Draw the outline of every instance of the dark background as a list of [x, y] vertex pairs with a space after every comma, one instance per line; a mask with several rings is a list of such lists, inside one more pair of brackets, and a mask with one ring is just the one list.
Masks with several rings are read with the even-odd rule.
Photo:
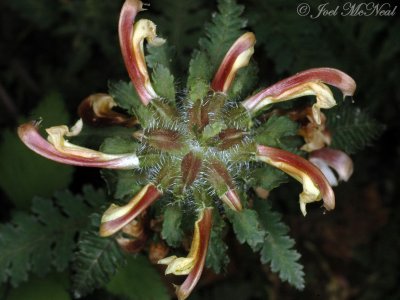
[[[339, 16], [312, 18], [299, 16], [296, 11], [298, 1], [248, 0], [239, 2], [247, 6], [244, 15], [248, 20], [248, 28], [256, 33], [257, 40], [255, 58], [259, 66], [260, 87], [304, 69], [325, 66], [341, 69], [352, 76], [358, 84], [354, 99], [357, 105], [385, 126], [385, 130], [371, 146], [352, 155], [356, 170], [350, 181], [336, 188], [337, 207], [334, 212], [324, 215], [313, 209], [305, 219], [299, 215], [296, 202], [285, 201], [274, 205], [282, 212], [295, 240], [305, 268], [307, 286], [304, 292], [296, 292], [267, 269], [268, 282], [261, 282], [251, 265], [258, 263], [258, 257], [241, 249], [231, 251], [233, 265], [225, 278], [212, 276], [200, 286], [198, 295], [212, 299], [233, 297], [237, 299], [260, 299], [267, 293], [271, 299], [400, 299], [398, 284], [400, 275], [400, 242], [398, 235], [400, 230], [399, 203], [398, 199], [400, 170], [400, 96], [399, 81], [400, 35], [399, 8], [394, 17], [343, 17]], [[6, 146], [16, 142], [10, 136], [22, 120], [37, 117], [39, 113], [31, 113], [43, 99], [56, 97], [65, 107], [48, 107], [46, 113], [73, 122], [76, 118], [76, 107], [83, 98], [94, 92], [106, 92], [108, 79], [128, 79], [120, 54], [117, 31], [118, 14], [123, 1], [108, 0], [2, 0], [0, 4], [0, 122], [1, 129], [1, 206], [0, 217], [5, 221], [14, 207], [24, 209], [29, 206], [26, 202], [15, 200], [13, 190], [27, 188], [27, 195], [46, 194], [46, 190], [26, 185], [24, 172], [4, 172], [4, 162], [13, 160], [17, 155]], [[190, 0], [153, 0], [147, 12], [142, 15], [156, 22], [160, 35], [168, 39], [169, 45], [175, 45], [174, 68], [175, 77], [183, 89], [190, 52], [198, 46], [197, 41], [204, 31], [203, 24], [210, 20], [211, 12], [217, 10], [214, 1]], [[69, 187], [78, 192], [83, 183], [91, 182], [99, 187], [103, 184], [96, 170], [80, 169], [72, 174], [73, 180]], [[38, 168], [29, 172], [37, 175], [42, 182], [47, 180]], [[314, 14], [319, 3], [308, 1]], [[346, 2], [335, 1], [328, 5], [333, 8]], [[63, 183], [54, 183], [51, 187], [64, 188]]]

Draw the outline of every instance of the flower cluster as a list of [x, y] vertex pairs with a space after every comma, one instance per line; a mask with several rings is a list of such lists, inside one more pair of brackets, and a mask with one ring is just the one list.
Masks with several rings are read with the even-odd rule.
[[[165, 195], [172, 196], [179, 201], [193, 201], [198, 217], [194, 225], [193, 240], [187, 257], [172, 256], [161, 259], [157, 263], [167, 265], [166, 274], [187, 275], [186, 281], [175, 289], [179, 299], [186, 299], [197, 283], [204, 267], [213, 219], [218, 210], [213, 208], [217, 200], [225, 204], [225, 209], [240, 211], [244, 208], [240, 195], [246, 192], [246, 187], [233, 175], [245, 168], [250, 168], [254, 162], [263, 162], [281, 170], [300, 182], [303, 188], [299, 201], [301, 211], [305, 216], [307, 203], [322, 200], [326, 210], [335, 209], [335, 198], [331, 186], [337, 184], [337, 180], [348, 180], [352, 171], [352, 163], [350, 158], [342, 152], [329, 148], [330, 137], [325, 125], [325, 117], [321, 111], [337, 104], [328, 85], [339, 88], [345, 96], [352, 96], [356, 86], [353, 79], [339, 70], [328, 68], [317, 68], [298, 73], [258, 92], [239, 103], [228, 98], [228, 93], [239, 69], [247, 66], [254, 51], [255, 39], [254, 33], [248, 32], [239, 37], [224, 57], [209, 86], [209, 91], [205, 97], [196, 99], [184, 99], [176, 105], [168, 102], [156, 93], [149, 76], [144, 54], [144, 41], [155, 46], [163, 45], [164, 40], [156, 36], [156, 25], [150, 20], [135, 20], [137, 13], [143, 9], [140, 0], [126, 0], [122, 8], [119, 23], [119, 39], [124, 62], [134, 88], [149, 116], [146, 124], [140, 124], [137, 118], [113, 109], [118, 105], [108, 94], [94, 94], [83, 101], [79, 108], [80, 119], [71, 129], [63, 125], [46, 129], [48, 136], [47, 140], [40, 135], [37, 121], [19, 126], [18, 132], [21, 139], [30, 149], [43, 156], [58, 162], [72, 165], [113, 169], [129, 169], [136, 170], [146, 177], [147, 182], [142, 188], [126, 205], [120, 206], [113, 204], [105, 211], [101, 220], [100, 235], [106, 237], [127, 229], [151, 204]], [[299, 134], [306, 140], [302, 150], [309, 152], [310, 161], [288, 151], [256, 143], [253, 118], [266, 107], [272, 104], [312, 95], [317, 99], [312, 107], [297, 113], [289, 113], [290, 117], [302, 124]], [[137, 153], [109, 154], [75, 145], [69, 142], [67, 138], [79, 135], [84, 124], [124, 126], [132, 129], [132, 138], [141, 144]], [[331, 169], [338, 173], [338, 179]]]

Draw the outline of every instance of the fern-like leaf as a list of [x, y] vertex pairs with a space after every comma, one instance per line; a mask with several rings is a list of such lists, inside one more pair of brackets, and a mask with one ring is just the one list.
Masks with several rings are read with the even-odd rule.
[[249, 65], [244, 68], [238, 70], [237, 76], [233, 82], [232, 87], [229, 89], [228, 94], [229, 98], [235, 99], [235, 98], [239, 99], [243, 99], [243, 98], [251, 93], [257, 85], [258, 79], [257, 75], [258, 73], [258, 66], [253, 60]]
[[181, 228], [182, 212], [179, 207], [175, 206], [168, 206], [164, 212], [164, 219], [161, 234], [162, 238], [172, 247], [178, 247], [181, 242], [184, 234]]
[[361, 150], [372, 143], [384, 130], [384, 126], [373, 119], [369, 115], [358, 108], [350, 104], [344, 103], [338, 107], [327, 112], [328, 120], [328, 127], [332, 134], [333, 138], [331, 146], [333, 148], [341, 149], [347, 153], [351, 154]]
[[139, 98], [135, 90], [131, 84], [123, 81], [117, 82], [109, 82], [109, 93], [120, 107], [127, 110], [130, 113], [135, 115], [143, 126], [147, 126], [147, 122], [150, 118], [150, 114], [148, 110], [144, 107]]
[[285, 148], [285, 138], [291, 136], [296, 136], [298, 128], [298, 124], [292, 121], [289, 117], [285, 116], [278, 116], [274, 115], [268, 119], [268, 121], [256, 129], [256, 142], [263, 145], [274, 147]]
[[261, 263], [270, 263], [272, 272], [278, 272], [281, 279], [288, 282], [299, 289], [304, 289], [304, 277], [303, 266], [298, 262], [300, 255], [293, 247], [295, 243], [288, 235], [288, 228], [285, 224], [281, 222], [281, 214], [272, 211], [269, 203], [261, 200], [256, 200], [254, 206], [259, 215], [261, 224], [266, 232], [264, 243], [261, 252]]
[[208, 56], [203, 52], [195, 51], [189, 65], [189, 73], [187, 83], [187, 87], [189, 91], [189, 99], [192, 101], [196, 101], [197, 99], [201, 99], [206, 96], [206, 95], [209, 90], [209, 84], [211, 80], [212, 73], [209, 67], [210, 63]]
[[162, 36], [168, 40], [169, 44], [174, 46], [175, 53], [174, 60], [174, 67], [173, 71], [179, 71], [186, 70], [187, 62], [187, 53], [192, 50], [198, 39], [203, 31], [203, 27], [204, 21], [209, 14], [205, 6], [205, 0], [187, 0], [183, 1], [169, 0], [154, 0], [152, 3], [152, 9], [162, 12], [161, 16], [154, 16], [154, 20]]
[[108, 283], [111, 278], [116, 272], [118, 268], [125, 264], [126, 259], [120, 248], [114, 238], [104, 238], [99, 236], [98, 231], [100, 217], [98, 214], [94, 214], [91, 218], [91, 224], [88, 229], [81, 234], [78, 243], [78, 251], [75, 253], [73, 265], [73, 269], [74, 273], [73, 278], [73, 288], [75, 297], [79, 298]]
[[170, 72], [168, 68], [162, 65], [158, 65], [153, 69], [152, 78], [154, 88], [157, 94], [166, 99], [169, 103], [174, 104], [175, 102], [175, 92], [176, 94], [174, 83], [174, 77]]
[[170, 70], [171, 61], [170, 57], [169, 48], [165, 44], [159, 47], [149, 46], [148, 45], [147, 49], [149, 53], [146, 57], [146, 62], [149, 67], [152, 68], [152, 80], [156, 93], [162, 97], [166, 99], [172, 104], [175, 102], [175, 88], [174, 77]]
[[262, 165], [255, 169], [250, 173], [251, 177], [251, 185], [254, 187], [261, 187], [269, 191], [270, 191], [278, 187], [282, 184], [288, 182], [289, 178], [286, 174], [278, 169], [272, 167], [268, 165]]
[[166, 43], [160, 46], [155, 46], [147, 45], [147, 50], [148, 54], [146, 56], [146, 63], [148, 67], [153, 69], [159, 65], [162, 65], [167, 68], [170, 68], [171, 62], [171, 53], [170, 49], [167, 45]]
[[17, 286], [23, 281], [27, 280], [30, 272], [40, 275], [46, 274], [53, 266], [59, 271], [65, 270], [72, 256], [75, 245], [74, 236], [88, 224], [88, 215], [97, 209], [100, 205], [105, 203], [105, 194], [101, 191], [96, 191], [90, 187], [84, 187], [83, 196], [76, 196], [67, 191], [56, 193], [53, 200], [41, 198], [34, 198], [32, 208], [33, 214], [18, 212], [14, 214], [10, 222], [0, 226], [0, 282], [10, 281], [13, 286]]
[[206, 38], [201, 39], [200, 42], [201, 49], [207, 52], [211, 60], [211, 64], [210, 67], [216, 69], [221, 62], [224, 56], [233, 43], [242, 33], [242, 29], [246, 26], [247, 22], [245, 19], [241, 18], [244, 8], [243, 6], [237, 4], [235, 0], [219, 0], [218, 13], [213, 15], [212, 22], [206, 25]]
[[236, 212], [231, 210], [226, 211], [228, 217], [232, 224], [235, 233], [238, 240], [242, 244], [246, 242], [254, 251], [258, 251], [263, 243], [265, 232], [262, 227], [259, 221], [258, 216], [256, 211], [249, 209], [245, 209], [240, 212]]

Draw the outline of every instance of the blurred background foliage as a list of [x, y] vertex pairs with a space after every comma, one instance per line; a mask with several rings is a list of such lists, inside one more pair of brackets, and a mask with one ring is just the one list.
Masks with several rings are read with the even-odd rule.
[[[260, 266], [258, 259], [248, 248], [232, 243], [229, 250], [231, 261], [225, 275], [216, 275], [207, 271], [192, 299], [329, 299], [399, 299], [400, 242], [397, 236], [400, 229], [399, 205], [400, 151], [400, 91], [398, 82], [400, 77], [400, 22], [398, 17], [321, 17], [314, 19], [299, 16], [296, 12], [298, 1], [262, 0], [243, 0], [249, 30], [254, 31], [257, 37], [255, 59], [259, 67], [259, 86], [265, 86], [293, 73], [312, 67], [327, 66], [341, 69], [355, 78], [358, 85], [354, 100], [360, 108], [386, 126], [378, 140], [367, 149], [354, 155], [355, 172], [349, 183], [336, 187], [337, 210], [324, 216], [317, 210], [311, 210], [306, 219], [299, 215], [296, 201], [285, 201], [297, 197], [299, 186], [276, 190], [271, 197], [275, 208], [282, 213], [301, 254], [306, 276], [306, 289], [301, 293], [283, 283], [266, 266]], [[15, 128], [25, 120], [43, 117], [47, 126], [72, 122], [76, 119], [76, 108], [81, 100], [91, 93], [107, 91], [108, 80], [127, 79], [119, 48], [117, 29], [119, 11], [123, 1], [108, 0], [4, 0], [0, 2], [0, 126], [0, 153], [1, 221], [8, 221], [14, 208], [29, 210], [33, 196], [50, 197], [57, 190], [69, 188], [74, 192], [80, 192], [84, 183], [90, 183], [97, 187], [104, 186], [97, 170], [75, 169], [46, 161], [25, 149], [16, 137]], [[140, 16], [154, 20], [162, 37], [166, 37], [173, 53], [172, 68], [178, 83], [177, 90], [182, 89], [192, 49], [198, 48], [198, 40], [204, 32], [204, 25], [216, 9], [215, 1], [197, 0], [151, 0], [149, 9]], [[86, 299], [164, 299], [167, 292], [162, 284], [156, 288], [158, 294], [148, 295], [145, 290], [153, 288], [137, 285], [142, 273], [157, 281], [158, 275], [140, 256], [128, 262], [123, 272], [131, 279], [117, 275], [104, 290], [97, 291]], [[55, 276], [36, 277], [14, 289], [11, 285], [0, 286], [0, 299], [42, 299], [51, 294], [53, 299], [70, 299], [68, 270]], [[315, 13], [320, 1], [307, 1]], [[343, 5], [344, 1], [332, 1], [329, 6]]]

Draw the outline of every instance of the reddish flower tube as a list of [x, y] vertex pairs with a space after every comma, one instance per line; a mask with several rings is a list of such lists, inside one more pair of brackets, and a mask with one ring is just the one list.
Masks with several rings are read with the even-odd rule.
[[123, 114], [116, 112], [111, 109], [117, 105], [114, 100], [110, 95], [101, 93], [97, 93], [89, 96], [81, 102], [78, 108], [78, 114], [86, 124], [89, 124], [93, 126], [112, 125], [122, 125], [127, 127], [131, 127], [139, 123], [135, 118], [129, 117]]
[[136, 154], [132, 153], [112, 155], [74, 145], [64, 140], [63, 136], [66, 134], [71, 133], [66, 126], [58, 126], [47, 129], [49, 133], [49, 139], [53, 142], [51, 143], [43, 138], [38, 131], [38, 125], [34, 122], [19, 125], [18, 134], [24, 144], [33, 151], [42, 156], [57, 162], [76, 166], [93, 167], [113, 169], [131, 169], [139, 167], [139, 160]]
[[251, 57], [254, 52], [254, 45], [256, 41], [254, 34], [251, 32], [247, 32], [237, 39], [235, 43], [231, 47], [225, 56], [219, 68], [216, 73], [214, 78], [211, 84], [212, 89], [217, 92], [227, 92], [231, 85], [236, 75], [238, 69], [247, 66]]
[[352, 78], [340, 70], [329, 68], [315, 68], [304, 71], [280, 81], [277, 83], [261, 91], [242, 102], [242, 104], [249, 112], [254, 113], [269, 104], [280, 102], [308, 95], [316, 95], [317, 101], [313, 107], [313, 114], [317, 123], [320, 124], [320, 108], [330, 108], [337, 104], [330, 90], [324, 83], [331, 85], [341, 90], [344, 96], [352, 96], [356, 88], [356, 83]]
[[303, 214], [306, 215], [305, 204], [323, 199], [324, 207], [328, 210], [334, 209], [335, 205], [335, 197], [332, 189], [329, 183], [321, 171], [314, 165], [303, 158], [290, 152], [283, 150], [266, 146], [258, 145], [256, 158], [281, 170], [294, 178], [303, 184], [303, 191], [300, 195], [300, 207]]
[[211, 231], [212, 221], [212, 208], [204, 208], [201, 212], [199, 217], [195, 224], [195, 229], [190, 251], [187, 257], [179, 257], [173, 256], [162, 259], [157, 263], [162, 264], [167, 264], [166, 274], [184, 275], [188, 275], [182, 285], [176, 287], [176, 294], [179, 300], [183, 300], [187, 298], [195, 287], [201, 276], [205, 263]]
[[143, 104], [146, 105], [153, 99], [158, 97], [150, 82], [144, 55], [143, 43], [145, 38], [151, 45], [160, 46], [165, 40], [156, 37], [156, 27], [154, 23], [148, 20], [140, 20], [134, 25], [135, 18], [138, 12], [142, 11], [142, 2], [138, 0], [126, 0], [121, 10], [119, 22], [119, 37], [121, 50], [125, 65], [134, 86]]
[[100, 236], [106, 237], [111, 235], [115, 233], [131, 222], [133, 220], [141, 213], [146, 209], [156, 200], [162, 195], [162, 192], [157, 189], [153, 184], [148, 184], [137, 194], [130, 200], [130, 202], [123, 206], [112, 204], [104, 213], [101, 220], [100, 231]]
[[[326, 147], [312, 152], [310, 154], [309, 160], [314, 164], [320, 168], [322, 172], [326, 175], [324, 171], [328, 167], [332, 168], [338, 175], [338, 180], [342, 180], [347, 181], [351, 176], [353, 172], [353, 163], [351, 158], [347, 154], [342, 151], [329, 148]], [[337, 185], [337, 181], [335, 175], [329, 173], [329, 178], [332, 178], [330, 182], [332, 186]]]

